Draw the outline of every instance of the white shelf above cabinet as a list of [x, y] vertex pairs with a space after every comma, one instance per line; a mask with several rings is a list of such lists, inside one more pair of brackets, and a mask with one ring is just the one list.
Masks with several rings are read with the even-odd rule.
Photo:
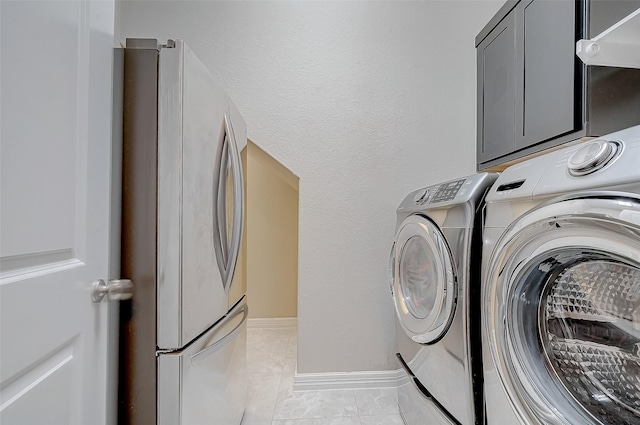
[[618, 67], [631, 68], [640, 68], [640, 8], [592, 39], [588, 40], [583, 39], [576, 42], [576, 54], [586, 65], [594, 65]]

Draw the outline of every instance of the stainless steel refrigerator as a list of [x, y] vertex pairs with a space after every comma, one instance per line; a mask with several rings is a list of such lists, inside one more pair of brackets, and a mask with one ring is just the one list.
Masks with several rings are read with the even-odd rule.
[[127, 39], [126, 46], [115, 53], [123, 59], [122, 74], [123, 165], [122, 182], [122, 276], [135, 282], [135, 293], [131, 300], [123, 303], [120, 311], [119, 424], [200, 425], [239, 425], [243, 415], [246, 396], [246, 286], [240, 254], [244, 222], [244, 194], [241, 152], [246, 145], [246, 128], [243, 118], [203, 64], [183, 42], [178, 40], [160, 44], [156, 39]]

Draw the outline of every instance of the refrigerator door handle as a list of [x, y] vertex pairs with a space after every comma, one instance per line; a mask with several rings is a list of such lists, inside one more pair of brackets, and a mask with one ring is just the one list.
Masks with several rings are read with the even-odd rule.
[[[214, 210], [214, 232], [213, 239], [217, 262], [221, 274], [224, 290], [228, 291], [232, 283], [241, 243], [244, 212], [244, 187], [242, 171], [242, 165], [235, 138], [228, 114], [224, 113], [224, 135], [218, 149], [216, 164], [217, 169], [214, 173], [214, 200], [216, 204]], [[227, 189], [229, 172], [231, 172], [233, 188], [233, 218], [231, 232], [231, 241], [228, 240], [227, 203]]]
[[[225, 290], [229, 290], [233, 280], [236, 265], [241, 245], [243, 228], [244, 208], [244, 186], [242, 170], [242, 165], [234, 132], [228, 114], [224, 114], [224, 120], [228, 143], [227, 148], [231, 162], [231, 169], [233, 181], [233, 216], [231, 240], [228, 249], [228, 254], [226, 258], [226, 278], [224, 281], [224, 286]], [[224, 184], [225, 194], [227, 182], [225, 177]], [[226, 195], [225, 197], [225, 212], [226, 210]]]
[[193, 365], [200, 363], [223, 347], [229, 340], [234, 338], [241, 330], [247, 319], [248, 315], [248, 306], [245, 302], [242, 307], [233, 312], [218, 325], [218, 327], [223, 328], [231, 321], [241, 314], [242, 314], [242, 319], [236, 326], [221, 338], [217, 338], [214, 342], [198, 352], [192, 355], [190, 358]]
[[[238, 170], [236, 163], [237, 149], [234, 150], [235, 140], [229, 120], [228, 114], [225, 113], [223, 119], [224, 126], [217, 152], [213, 186], [214, 194], [213, 240], [218, 267], [221, 273], [223, 288], [228, 291], [233, 275], [237, 258], [237, 252], [234, 256], [234, 245], [236, 237], [236, 233], [241, 232], [241, 224], [237, 217], [237, 196], [243, 196], [243, 183], [238, 189], [238, 181], [242, 182], [242, 175], [240, 167], [240, 181], [237, 176]], [[231, 231], [231, 239], [229, 241], [227, 209], [229, 177], [230, 173], [232, 178], [233, 190], [234, 213]], [[237, 194], [240, 188], [240, 195]]]
[[216, 228], [219, 246], [218, 264], [222, 274], [223, 280], [223, 284], [226, 282], [227, 264], [229, 252], [228, 241], [226, 211], [226, 192], [227, 176], [229, 169], [229, 134], [225, 123], [225, 132], [221, 146], [221, 153], [219, 165], [219, 170], [217, 174], [217, 196], [215, 197], [216, 205], [215, 215], [216, 217]]

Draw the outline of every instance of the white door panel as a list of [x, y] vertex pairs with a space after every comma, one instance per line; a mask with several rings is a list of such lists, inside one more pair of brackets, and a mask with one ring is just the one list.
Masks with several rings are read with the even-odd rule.
[[3, 399], [2, 422], [9, 424], [40, 424], [49, 423], [51, 418], [55, 418], [56, 423], [72, 423], [71, 412], [72, 397], [78, 394], [73, 394], [74, 354], [73, 347], [68, 346], [52, 355], [6, 387], [1, 390], [7, 401]]
[[[37, 253], [45, 258], [31, 257], [32, 266], [50, 262], [47, 253], [69, 259], [74, 255], [70, 251], [74, 241], [75, 180], [76, 166], [74, 141], [78, 140], [77, 107], [79, 89], [86, 92], [86, 88], [78, 85], [78, 40], [81, 9], [79, 2], [3, 2], [1, 6], [2, 30], [2, 199], [1, 245], [4, 271], [13, 257]], [[55, 45], [68, 47], [61, 48], [48, 44], [47, 40], [55, 40]]]
[[0, 193], [0, 423], [104, 424], [111, 415], [107, 410], [107, 303], [95, 304], [91, 302], [91, 284], [96, 279], [108, 280], [110, 211], [112, 60], [114, 5], [112, 1], [1, 1], [0, 6], [1, 98]]

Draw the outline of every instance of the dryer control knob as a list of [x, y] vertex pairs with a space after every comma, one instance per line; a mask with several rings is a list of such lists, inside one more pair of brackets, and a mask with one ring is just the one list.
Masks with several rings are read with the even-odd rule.
[[423, 190], [419, 190], [414, 197], [414, 202], [419, 205], [420, 204], [428, 198], [429, 190], [427, 189], [421, 189]]
[[596, 140], [587, 143], [571, 155], [567, 163], [570, 174], [574, 176], [583, 176], [594, 172], [605, 166], [618, 152], [618, 143], [604, 140]]

